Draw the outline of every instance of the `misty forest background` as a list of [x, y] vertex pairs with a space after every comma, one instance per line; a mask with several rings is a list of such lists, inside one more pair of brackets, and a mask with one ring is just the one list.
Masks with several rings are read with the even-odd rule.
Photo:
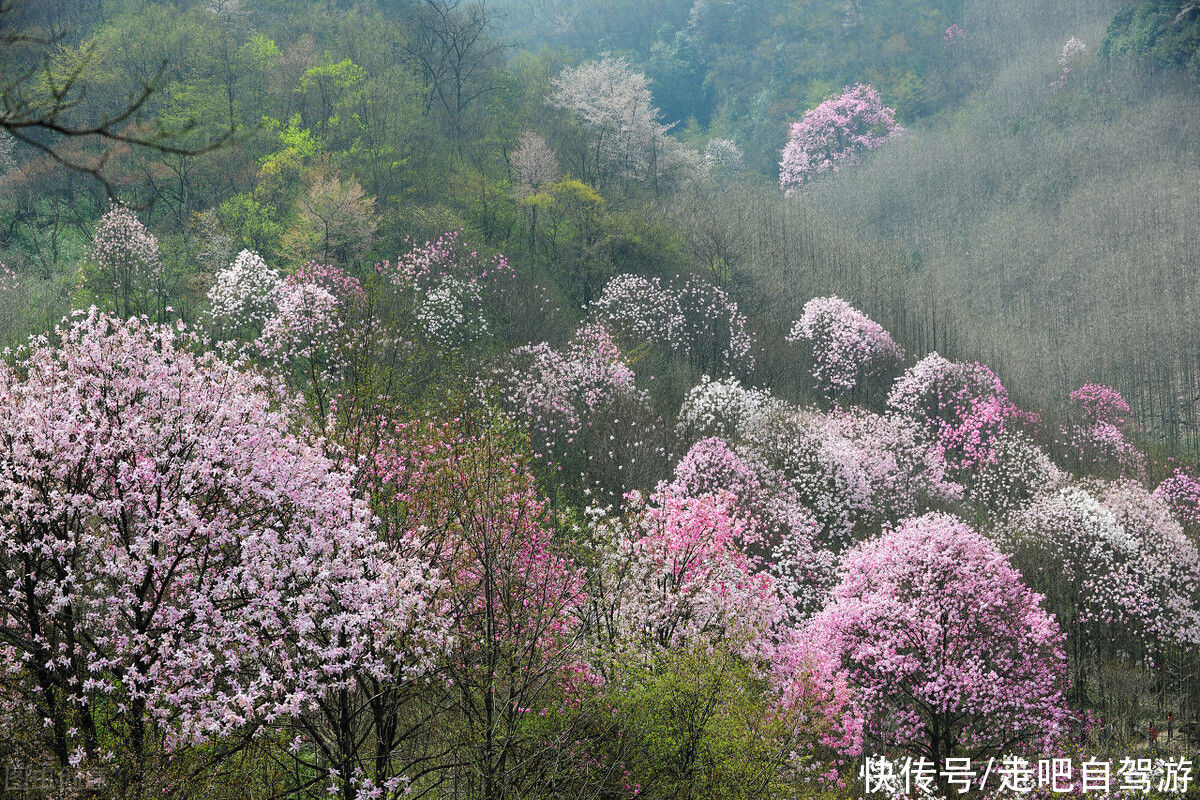
[[[34, 3], [25, 14], [68, 32], [53, 51], [55, 70], [81, 69], [77, 115], [120, 107], [150, 79], [158, 87], [137, 116], [185, 132], [177, 141], [194, 146], [237, 128], [231, 144], [201, 156], [174, 156], [133, 148], [111, 152], [103, 169], [116, 196], [134, 205], [166, 243], [182, 290], [212, 227], [230, 239], [226, 249], [255, 248], [271, 261], [301, 224], [301, 203], [319, 174], [358, 184], [372, 202], [376, 232], [353, 253], [363, 263], [397, 256], [407, 237], [423, 241], [455, 227], [538, 276], [570, 308], [608, 272], [664, 275], [695, 270], [720, 278], [759, 327], [784, 326], [811, 296], [835, 294], [849, 298], [912, 348], [988, 362], [1022, 402], [1047, 410], [1088, 379], [1117, 386], [1152, 443], [1193, 458], [1200, 391], [1195, 286], [1197, 181], [1197, 12], [1174, 3], [774, 2], [497, 2], [457, 9], [456, 44], [437, 35], [438, 7], [420, 3], [110, 2]], [[0, 223], [0, 259], [22, 274], [27, 291], [3, 315], [7, 342], [56, 322], [66, 308], [92, 227], [108, 205], [106, 188], [28, 148], [17, 147], [5, 163]], [[645, 73], [672, 136], [701, 154], [711, 137], [730, 138], [744, 153], [744, 168], [724, 178], [718, 191], [664, 174], [635, 180], [597, 173], [576, 120], [545, 102], [561, 69], [606, 52]], [[859, 81], [873, 85], [909, 129], [904, 139], [785, 203], [775, 180], [788, 125], [837, 89]], [[571, 218], [529, 234], [529, 207], [515, 191], [508, 158], [525, 130], [539, 131], [557, 151], [562, 171], [600, 194], [586, 232]], [[1061, 44], [1074, 35], [1089, 45], [1083, 65], [1061, 91], [1054, 87]], [[764, 381], [805, 391], [782, 355], [766, 354]], [[194, 314], [195, 297], [180, 291], [179, 313]], [[956, 23], [966, 36], [949, 46], [943, 32]], [[571, 260], [587, 262], [588, 281], [580, 281]]]

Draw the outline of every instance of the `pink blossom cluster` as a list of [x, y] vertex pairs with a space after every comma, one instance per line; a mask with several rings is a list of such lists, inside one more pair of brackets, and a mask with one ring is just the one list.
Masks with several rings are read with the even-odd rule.
[[861, 151], [877, 148], [899, 137], [905, 129], [897, 123], [894, 109], [884, 106], [879, 93], [869, 85], [857, 84], [806, 112], [802, 120], [791, 125], [789, 140], [783, 150], [780, 168], [780, 184], [789, 195], [818, 174], [829, 171], [836, 171], [853, 162]]
[[1064, 430], [1065, 443], [1072, 453], [1079, 467], [1089, 470], [1105, 471], [1115, 469], [1124, 472], [1139, 473], [1143, 466], [1143, 457], [1129, 437], [1135, 431], [1130, 421], [1130, 407], [1120, 393], [1112, 387], [1088, 383], [1070, 393], [1072, 425]]
[[442, 235], [436, 240], [413, 248], [394, 262], [386, 261], [376, 266], [377, 273], [396, 289], [412, 295], [415, 316], [425, 337], [437, 347], [456, 348], [476, 342], [492, 333], [490, 317], [502, 307], [515, 273], [503, 254], [488, 258], [467, 246], [462, 240], [462, 231], [454, 231]]
[[604, 325], [587, 321], [561, 351], [544, 342], [515, 349], [505, 365], [494, 371], [485, 388], [507, 413], [528, 431], [536, 459], [546, 468], [562, 473], [561, 478], [581, 478], [589, 492], [597, 490], [615, 499], [634, 487], [631, 476], [637, 468], [637, 459], [648, 451], [662, 448], [647, 441], [649, 434], [640, 421], [651, 411], [647, 393], [636, 386], [636, 376]]
[[810, 624], [810, 634], [820, 649], [839, 659], [864, 713], [866, 738], [877, 746], [897, 749], [937, 761], [965, 749], [996, 754], [1018, 742], [1046, 750], [1066, 732], [1068, 712], [1064, 696], [1066, 663], [1061, 631], [1041, 604], [1041, 597], [1027, 588], [1006, 557], [990, 542], [961, 521], [945, 514], [929, 514], [906, 521], [878, 538], [858, 546], [843, 559], [841, 583], [834, 589], [833, 600]]
[[431, 671], [447, 624], [427, 602], [437, 582], [426, 562], [384, 550], [372, 535], [370, 509], [352, 493], [349, 475], [335, 468], [316, 444], [295, 435], [290, 410], [280, 409], [266, 380], [224, 364], [212, 351], [196, 355], [184, 332], [134, 319], [124, 322], [91, 310], [50, 337], [38, 337], [19, 353], [16, 366], [0, 365], [0, 494], [5, 507], [0, 530], [0, 595], [8, 612], [0, 616], [0, 682], [14, 712], [37, 721], [48, 752], [86, 768], [117, 757], [142, 759], [139, 749], [161, 732], [170, 750], [283, 724], [361, 674], [379, 674], [387, 657], [414, 677]]
[[886, 374], [897, 367], [905, 357], [903, 351], [883, 327], [839, 297], [816, 297], [805, 304], [802, 315], [786, 338], [787, 342], [805, 342], [810, 352], [813, 376], [816, 381], [816, 388], [829, 399], [837, 399], [852, 391], [868, 379]]
[[1155, 490], [1155, 494], [1163, 500], [1181, 523], [1191, 530], [1200, 529], [1200, 481], [1182, 469], [1176, 469], [1174, 473], [1163, 481]]
[[956, 44], [965, 39], [966, 35], [965, 30], [959, 24], [955, 23], [949, 26], [945, 31], [943, 37], [944, 43], [948, 46]]
[[794, 617], [803, 617], [814, 613], [824, 602], [834, 574], [835, 554], [818, 539], [819, 527], [813, 515], [803, 504], [799, 495], [783, 476], [756, 458], [752, 452], [735, 453], [723, 440], [713, 437], [696, 442], [677, 464], [672, 481], [659, 486], [661, 496], [698, 497], [706, 495], [721, 495], [730, 497], [730, 512], [749, 517], [753, 522], [754, 538], [741, 544], [756, 569], [767, 571], [773, 579], [781, 600]]
[[1018, 411], [998, 377], [987, 367], [978, 363], [951, 362], [935, 352], [928, 355], [898, 378], [887, 400], [888, 408], [900, 418], [914, 425], [935, 451], [956, 473], [996, 462], [995, 443], [1008, 426], [1017, 418]]
[[668, 492], [652, 495], [647, 506], [636, 505], [625, 519], [600, 521], [599, 528], [613, 544], [605, 554], [597, 590], [597, 605], [617, 649], [639, 659], [652, 658], [656, 651], [699, 644], [733, 651], [764, 674], [779, 693], [781, 708], [804, 707], [812, 716], [800, 717], [802, 724], [815, 724], [821, 731], [821, 743], [839, 754], [854, 755], [861, 749], [862, 720], [836, 658], [831, 658], [789, 622], [789, 616], [770, 575], [745, 554], [745, 546], [761, 537], [754, 520], [736, 511], [731, 495], [706, 493], [683, 497]]
[[746, 319], [726, 291], [693, 275], [685, 277], [678, 276], [665, 284], [658, 279], [623, 273], [611, 279], [597, 300], [588, 309], [611, 329], [617, 338], [632, 348], [648, 343], [685, 356], [701, 369], [720, 370], [727, 374], [752, 372], [754, 368], [753, 337], [747, 329]]

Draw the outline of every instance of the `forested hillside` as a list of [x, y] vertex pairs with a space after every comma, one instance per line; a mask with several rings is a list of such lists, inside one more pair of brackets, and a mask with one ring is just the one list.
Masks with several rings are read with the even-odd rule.
[[[1113, 1], [521, 0], [0, 0], [0, 770], [0, 797], [228, 798], [833, 798], [875, 795], [864, 758], [883, 757], [934, 795], [981, 797], [1095, 792], [1070, 763], [1111, 761], [1113, 791], [1182, 796], [1200, 737], [1200, 340], [1196, 214], [1200, 192], [1200, 7], [1180, 0]], [[942, 771], [950, 758], [975, 761], [971, 776]]]

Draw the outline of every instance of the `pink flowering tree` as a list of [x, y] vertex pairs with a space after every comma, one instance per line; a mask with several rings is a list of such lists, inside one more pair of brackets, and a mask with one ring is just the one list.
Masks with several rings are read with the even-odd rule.
[[98, 224], [88, 250], [88, 261], [84, 269], [84, 283], [98, 299], [102, 300], [121, 318], [150, 313], [154, 314], [165, 313], [162, 304], [164, 272], [157, 239], [127, 206], [114, 201]]
[[1088, 383], [1070, 393], [1069, 426], [1062, 432], [1072, 465], [1080, 472], [1108, 475], [1113, 473], [1138, 474], [1144, 469], [1144, 458], [1130, 439], [1135, 430], [1130, 418], [1131, 409], [1121, 394], [1113, 387]]
[[627, 491], [652, 479], [664, 458], [662, 421], [653, 417], [647, 393], [637, 387], [635, 374], [605, 326], [591, 321], [581, 326], [563, 349], [557, 350], [544, 343], [516, 348], [506, 363], [492, 374], [487, 394], [517, 423], [527, 430], [538, 468], [552, 483], [583, 491], [586, 496], [596, 494], [607, 503], [617, 501]]
[[752, 452], [736, 453], [722, 440], [714, 437], [698, 441], [677, 464], [672, 481], [659, 486], [661, 495], [695, 498], [711, 495], [728, 496], [731, 500], [731, 512], [745, 516], [752, 522], [755, 535], [740, 544], [756, 570], [769, 572], [781, 600], [794, 618], [810, 615], [823, 605], [835, 574], [835, 554], [819, 540], [819, 526], [813, 514], [804, 506], [798, 493], [783, 476], [758, 459]]
[[978, 363], [951, 362], [935, 352], [928, 355], [897, 379], [887, 399], [888, 408], [901, 419], [913, 425], [934, 452], [945, 461], [954, 476], [959, 476], [983, 464], [994, 463], [996, 459], [995, 444], [1007, 427], [1023, 423], [1023, 419], [997, 376], [987, 367]]
[[880, 325], [840, 298], [831, 296], [812, 299], [805, 305], [802, 316], [794, 325], [785, 341], [802, 343], [807, 349], [816, 388], [829, 401], [838, 401], [874, 379], [889, 378], [904, 358], [903, 350]]
[[578, 709], [595, 682], [588, 672], [579, 620], [586, 598], [584, 573], [567, 552], [568, 540], [557, 533], [547, 504], [539, 498], [531, 472], [498, 430], [471, 436], [460, 423], [400, 422], [383, 427], [378, 448], [369, 456], [366, 480], [378, 489], [373, 496], [387, 542], [417, 540], [444, 580], [443, 611], [450, 620], [451, 651], [438, 663], [437, 680], [427, 686], [423, 709], [426, 738], [421, 751], [430, 762], [417, 771], [430, 773], [426, 780], [399, 783], [400, 794], [424, 792], [455, 775], [472, 797], [526, 796], [539, 781], [571, 777], [578, 765]]
[[1172, 475], [1162, 481], [1156, 489], [1155, 494], [1165, 502], [1175, 516], [1185, 527], [1188, 531], [1194, 534], [1200, 530], [1200, 481], [1183, 469], [1176, 469]]
[[697, 651], [731, 657], [767, 683], [774, 697], [766, 718], [789, 720], [778, 738], [786, 747], [775, 768], [812, 778], [842, 755], [856, 755], [861, 745], [862, 721], [839, 664], [791, 626], [787, 604], [780, 597], [774, 579], [753, 552], [762, 535], [756, 519], [739, 511], [735, 497], [726, 493], [686, 496], [668, 492], [652, 494], [647, 504], [635, 497], [625, 518], [600, 520], [596, 531], [604, 546], [593, 590], [591, 625], [598, 650], [593, 657], [608, 681], [620, 692], [637, 692], [646, 675], [630, 665], [642, 665], [654, 674], [656, 665], [672, 661], [678, 654]]
[[371, 534], [369, 509], [352, 494], [349, 475], [334, 468], [318, 444], [297, 436], [291, 410], [275, 405], [276, 390], [263, 379], [233, 369], [211, 352], [195, 355], [180, 331], [133, 319], [125, 323], [92, 310], [50, 337], [34, 339], [11, 366], [0, 366], [0, 676], [2, 717], [23, 731], [16, 741], [32, 742], [64, 768], [96, 776], [129, 795], [165, 795], [183, 787], [184, 770], [199, 769], [269, 726], [289, 725], [387, 659], [403, 665], [410, 679], [428, 673], [435, 664], [437, 615], [428, 605], [427, 564], [383, 551]]
[[903, 132], [893, 109], [886, 107], [877, 91], [868, 85], [857, 84], [806, 112], [802, 120], [791, 125], [789, 140], [783, 150], [780, 168], [780, 184], [787, 194], [792, 194], [816, 175], [825, 172], [835, 172], [854, 161], [861, 151], [877, 148], [899, 137]]
[[417, 322], [413, 337], [443, 350], [461, 349], [494, 336], [507, 323], [506, 315], [515, 301], [514, 272], [504, 255], [487, 256], [470, 247], [464, 240], [461, 230], [444, 234], [437, 239], [414, 247], [394, 262], [384, 262], [376, 268], [384, 284], [395, 292], [392, 313], [411, 317]]
[[1064, 733], [1068, 715], [1065, 700], [1065, 662], [1061, 634], [1054, 620], [997, 548], [958, 519], [944, 514], [930, 514], [910, 520], [847, 554], [832, 603], [811, 622], [810, 633], [823, 649], [839, 658], [864, 709], [866, 738], [877, 746], [931, 759], [937, 765], [950, 756], [988, 757], [1010, 752], [1016, 746], [1047, 749]]

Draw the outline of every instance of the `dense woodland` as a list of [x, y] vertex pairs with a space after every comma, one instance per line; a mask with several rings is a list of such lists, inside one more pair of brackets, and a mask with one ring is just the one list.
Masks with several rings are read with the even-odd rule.
[[[1200, 247], [1193, 227], [1200, 198], [1200, 7], [1191, 2], [904, 0], [490, 0], [0, 0], [0, 631], [0, 797], [228, 798], [772, 798], [861, 796], [862, 757], [1010, 759], [1131, 758], [1122, 779], [1177, 797], [1167, 764], [1200, 748]], [[1011, 796], [977, 784], [970, 796]]]

